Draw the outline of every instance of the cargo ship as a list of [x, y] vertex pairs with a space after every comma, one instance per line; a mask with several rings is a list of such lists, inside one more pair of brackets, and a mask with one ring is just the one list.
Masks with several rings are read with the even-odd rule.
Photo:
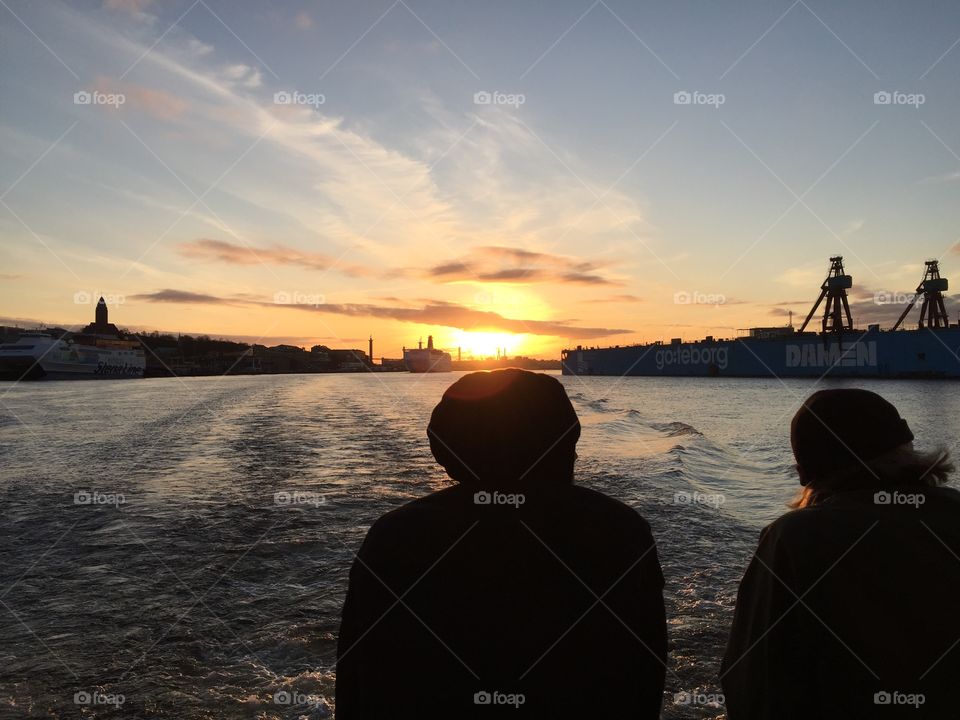
[[[757, 377], [777, 378], [798, 377], [915, 378], [960, 378], [960, 324], [949, 324], [943, 294], [948, 288], [948, 280], [940, 277], [938, 261], [926, 261], [924, 276], [896, 323], [886, 331], [873, 323], [865, 329], [854, 329], [846, 292], [853, 286], [852, 277], [844, 272], [842, 256], [830, 257], [830, 267], [819, 296], [799, 330], [791, 326], [750, 328], [746, 337], [719, 340], [711, 336], [690, 343], [675, 338], [668, 344], [662, 342], [601, 348], [574, 347], [561, 352], [562, 373], [567, 375], [632, 376]], [[919, 323], [915, 329], [900, 329], [904, 321], [919, 300], [921, 304]], [[806, 331], [807, 326], [825, 300], [820, 331]]]
[[106, 303], [101, 296], [96, 308], [95, 321], [77, 333], [66, 333], [58, 338], [41, 331], [22, 333], [15, 342], [0, 344], [0, 380], [77, 379], [114, 379], [143, 377], [146, 363], [143, 348], [139, 340], [125, 337], [108, 319]]
[[403, 348], [403, 359], [404, 365], [409, 372], [418, 373], [441, 372], [448, 372], [452, 370], [452, 359], [449, 353], [433, 348], [433, 335], [428, 337], [427, 348], [423, 348], [422, 339], [418, 344], [418, 348], [414, 349]]

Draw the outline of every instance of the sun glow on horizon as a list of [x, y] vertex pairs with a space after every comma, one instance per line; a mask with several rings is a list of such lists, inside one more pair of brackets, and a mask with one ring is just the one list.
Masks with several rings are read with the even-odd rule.
[[456, 348], [460, 349], [465, 357], [481, 358], [486, 357], [496, 357], [499, 349], [501, 355], [505, 352], [509, 357], [517, 354], [518, 350], [522, 345], [526, 335], [498, 332], [457, 331], [452, 338]]

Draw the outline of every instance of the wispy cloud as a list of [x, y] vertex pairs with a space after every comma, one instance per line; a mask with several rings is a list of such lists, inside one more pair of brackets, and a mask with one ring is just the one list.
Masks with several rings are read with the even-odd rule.
[[954, 182], [960, 179], [960, 170], [937, 175], [926, 177], [918, 181], [918, 184], [933, 184], [933, 185], [937, 184]]
[[142, 14], [148, 6], [152, 4], [153, 0], [104, 0], [103, 5], [106, 9], [121, 11], [136, 16]]
[[202, 260], [217, 261], [234, 265], [251, 265], [270, 264], [294, 266], [314, 270], [324, 271], [335, 269], [339, 272], [356, 277], [367, 276], [375, 274], [373, 270], [356, 265], [340, 264], [336, 257], [318, 252], [304, 251], [281, 245], [276, 245], [269, 247], [253, 247], [205, 237], [178, 244], [178, 251], [186, 257]]
[[590, 339], [634, 332], [629, 329], [575, 326], [572, 320], [553, 321], [507, 318], [495, 312], [478, 310], [453, 303], [434, 301], [418, 308], [386, 306], [360, 303], [283, 304], [245, 300], [238, 298], [223, 298], [211, 295], [170, 289], [162, 289], [155, 292], [135, 295], [131, 299], [159, 303], [204, 304], [228, 304], [246, 302], [266, 307], [291, 308], [306, 311], [354, 317], [373, 317], [411, 323], [442, 326], [468, 331], [504, 332], [568, 338]]
[[776, 307], [781, 307], [790, 308], [794, 307], [798, 305], [811, 305], [813, 301], [811, 298], [804, 299], [778, 302], [773, 304]]
[[128, 82], [104, 76], [98, 76], [92, 88], [103, 93], [121, 93], [124, 97], [124, 102], [119, 109], [122, 113], [140, 112], [162, 121], [170, 122], [178, 120], [188, 111], [190, 104], [186, 99], [173, 93]]
[[629, 294], [621, 294], [608, 297], [591, 299], [585, 300], [584, 302], [592, 304], [619, 303], [631, 303], [642, 302], [644, 298]]
[[375, 268], [342, 262], [341, 258], [322, 252], [306, 251], [283, 245], [256, 247], [213, 238], [199, 238], [178, 244], [178, 251], [187, 257], [236, 265], [255, 265], [266, 264], [291, 266], [320, 271], [334, 270], [352, 277], [373, 277], [394, 278], [402, 276], [421, 277], [437, 282], [548, 283], [614, 286], [621, 283], [598, 274], [599, 264], [570, 257], [503, 246], [484, 246], [472, 249], [463, 258], [435, 265], [424, 271], [405, 269]]

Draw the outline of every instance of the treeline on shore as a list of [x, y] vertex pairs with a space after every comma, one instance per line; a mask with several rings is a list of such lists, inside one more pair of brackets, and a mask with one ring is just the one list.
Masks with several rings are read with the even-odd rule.
[[144, 346], [148, 376], [179, 375], [339, 372], [359, 372], [372, 370], [372, 363], [366, 353], [358, 349], [332, 349], [322, 345], [313, 346], [310, 350], [291, 345], [268, 346], [213, 338], [207, 335], [174, 335], [155, 331], [137, 335]]

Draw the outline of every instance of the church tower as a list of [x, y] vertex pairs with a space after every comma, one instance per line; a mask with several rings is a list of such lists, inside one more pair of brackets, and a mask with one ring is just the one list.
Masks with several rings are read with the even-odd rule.
[[95, 325], [99, 330], [99, 332], [104, 332], [108, 326], [108, 310], [104, 299], [101, 295], [97, 304], [95, 312]]
[[96, 306], [94, 322], [87, 325], [81, 332], [81, 334], [88, 334], [113, 337], [120, 337], [121, 333], [117, 327], [109, 322], [108, 317], [108, 309], [104, 297], [101, 296]]

